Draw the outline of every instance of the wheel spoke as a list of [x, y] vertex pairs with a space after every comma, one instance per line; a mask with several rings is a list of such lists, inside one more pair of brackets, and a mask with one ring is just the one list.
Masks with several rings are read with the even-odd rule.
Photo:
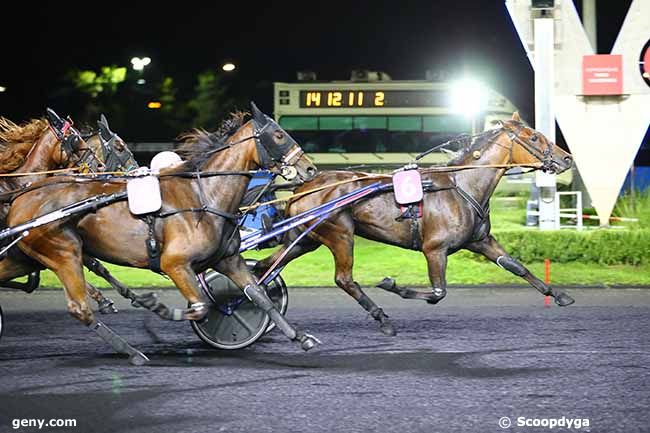
[[254, 331], [254, 330], [245, 319], [238, 311], [234, 311], [232, 315], [249, 333], [249, 335], [253, 335]]

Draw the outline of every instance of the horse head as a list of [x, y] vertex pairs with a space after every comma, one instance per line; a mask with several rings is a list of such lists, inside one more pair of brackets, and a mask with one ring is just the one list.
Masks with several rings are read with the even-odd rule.
[[110, 128], [106, 117], [102, 114], [98, 123], [98, 134], [89, 140], [89, 144], [92, 142], [91, 146], [96, 146], [98, 155], [101, 155], [104, 165], [104, 170], [109, 172], [120, 171], [129, 171], [138, 167], [138, 164], [133, 155], [126, 144], [117, 133], [113, 132]]
[[100, 158], [94, 150], [83, 138], [80, 132], [73, 127], [73, 123], [69, 118], [63, 119], [51, 108], [47, 108], [46, 112], [46, 116], [50, 130], [54, 136], [58, 145], [54, 147], [51, 153], [51, 158], [57, 166], [66, 168], [75, 167], [79, 167], [84, 171], [98, 172], [103, 168], [103, 163]]
[[511, 143], [511, 163], [520, 164], [530, 164], [532, 165], [541, 163], [541, 169], [546, 172], [555, 173], [561, 173], [571, 167], [573, 162], [571, 155], [549, 140], [545, 135], [538, 131], [525, 125], [522, 121], [517, 112], [515, 112], [510, 120], [501, 121], [502, 131], [507, 133]]
[[256, 139], [258, 158], [258, 165], [279, 173], [289, 181], [297, 175], [302, 181], [310, 181], [317, 173], [317, 168], [307, 156], [299, 145], [279, 124], [259, 110], [255, 104], [251, 103], [252, 120], [254, 127], [254, 135]]

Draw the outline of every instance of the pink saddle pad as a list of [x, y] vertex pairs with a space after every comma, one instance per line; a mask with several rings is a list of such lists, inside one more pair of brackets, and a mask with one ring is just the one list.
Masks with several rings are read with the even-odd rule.
[[395, 173], [392, 177], [396, 202], [400, 204], [407, 204], [419, 202], [423, 199], [423, 193], [420, 173], [416, 170], [406, 170]]

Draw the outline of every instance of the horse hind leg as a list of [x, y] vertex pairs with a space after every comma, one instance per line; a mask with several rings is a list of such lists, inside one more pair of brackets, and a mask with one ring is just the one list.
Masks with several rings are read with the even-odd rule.
[[131, 304], [137, 308], [141, 307], [153, 312], [161, 318], [165, 320], [182, 320], [183, 310], [170, 308], [158, 300], [158, 295], [152, 292], [140, 295], [138, 295], [114, 277], [103, 264], [96, 259], [88, 256], [84, 256], [84, 265], [91, 271], [105, 280], [123, 297], [131, 300]]
[[292, 325], [282, 316], [264, 290], [257, 284], [255, 276], [247, 269], [245, 262], [239, 254], [235, 254], [221, 260], [216, 264], [215, 269], [230, 278], [258, 308], [262, 309], [285, 335], [291, 340], [297, 342], [303, 350], [308, 351], [321, 342], [318, 339], [309, 334], [297, 329]]
[[98, 311], [102, 314], [113, 314], [118, 313], [118, 311], [114, 304], [114, 301], [110, 298], [106, 297], [101, 291], [86, 281], [86, 291], [89, 296], [97, 303], [98, 307]]

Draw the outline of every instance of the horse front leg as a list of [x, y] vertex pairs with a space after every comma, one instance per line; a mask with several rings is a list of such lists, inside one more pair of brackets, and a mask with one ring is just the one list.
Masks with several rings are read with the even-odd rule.
[[465, 248], [473, 252], [480, 253], [502, 268], [524, 279], [542, 294], [553, 296], [557, 305], [562, 306], [567, 306], [572, 304], [576, 301], [564, 292], [548, 286], [538, 278], [531, 273], [527, 268], [510, 256], [496, 240], [492, 235], [489, 235], [482, 240], [468, 244]]
[[320, 341], [311, 335], [302, 331], [298, 330], [285, 319], [277, 309], [272, 301], [268, 296], [265, 290], [258, 285], [254, 276], [247, 268], [245, 261], [239, 254], [234, 254], [219, 261], [214, 268], [231, 279], [255, 305], [266, 313], [277, 326], [290, 340], [298, 342], [303, 350], [307, 351], [316, 346]]
[[427, 260], [429, 278], [432, 288], [431, 292], [423, 292], [398, 286], [395, 280], [389, 277], [384, 278], [377, 286], [377, 287], [396, 294], [405, 299], [416, 299], [423, 300], [430, 304], [436, 304], [444, 298], [447, 294], [446, 285], [446, 276], [447, 254], [446, 249], [436, 248], [431, 248], [424, 245], [423, 252]]
[[116, 352], [128, 355], [131, 364], [139, 366], [143, 365], [150, 360], [141, 352], [133, 347], [123, 338], [117, 334], [102, 322], [95, 319], [92, 311], [88, 305], [86, 295], [86, 283], [84, 277], [81, 255], [81, 241], [74, 236], [66, 233], [39, 241], [39, 236], [34, 236], [34, 244], [26, 242], [25, 251], [28, 255], [42, 263], [54, 272], [63, 285], [67, 301], [68, 311], [75, 318], [84, 324], [112, 347]]

